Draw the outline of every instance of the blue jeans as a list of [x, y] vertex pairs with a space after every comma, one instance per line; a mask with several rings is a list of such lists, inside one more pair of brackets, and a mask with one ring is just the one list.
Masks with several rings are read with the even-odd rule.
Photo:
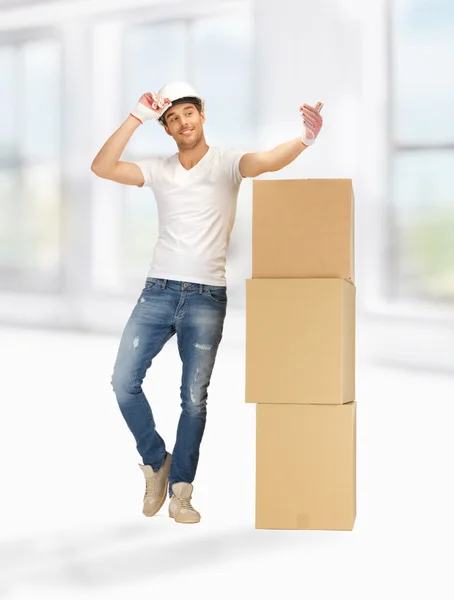
[[176, 333], [179, 353], [182, 361], [181, 402], [181, 411], [169, 477], [169, 495], [171, 495], [171, 486], [176, 482], [192, 483], [195, 477], [199, 456], [199, 450], [205, 427], [207, 407], [207, 392], [222, 334], [227, 304], [227, 292], [225, 287], [147, 277], [142, 291], [122, 334], [111, 382], [121, 412], [136, 442], [136, 447], [145, 465], [151, 465], [154, 471], [160, 470], [166, 456], [166, 444], [157, 431], [151, 407], [142, 389], [142, 383], [154, 357], [158, 354], [168, 340]]

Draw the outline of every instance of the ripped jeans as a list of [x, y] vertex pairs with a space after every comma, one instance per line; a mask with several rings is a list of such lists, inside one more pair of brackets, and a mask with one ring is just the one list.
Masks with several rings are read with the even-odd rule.
[[142, 389], [142, 383], [154, 357], [158, 354], [168, 340], [176, 333], [179, 353], [182, 361], [182, 376], [180, 392], [182, 409], [179, 421], [169, 477], [169, 495], [171, 495], [171, 486], [176, 482], [192, 483], [195, 477], [199, 456], [199, 450], [205, 427], [207, 406], [207, 392], [222, 334], [227, 304], [227, 292], [225, 287], [147, 277], [145, 285], [122, 334], [111, 382], [121, 412], [136, 442], [136, 447], [145, 465], [151, 465], [155, 471], [161, 468], [166, 456], [166, 444], [157, 431], [151, 407]]

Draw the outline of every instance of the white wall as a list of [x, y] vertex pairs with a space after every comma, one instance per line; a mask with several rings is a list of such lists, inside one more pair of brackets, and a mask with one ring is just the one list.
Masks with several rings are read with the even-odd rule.
[[361, 37], [360, 22], [351, 18], [348, 12], [342, 8], [342, 4], [333, 0], [323, 0], [316, 3], [285, 0], [278, 2], [263, 0], [255, 4], [256, 30], [256, 90], [258, 110], [259, 141], [261, 145], [268, 146], [298, 135], [300, 122], [298, 108], [303, 103], [315, 104], [318, 100], [326, 102], [322, 112], [325, 118], [323, 132], [314, 148], [304, 154], [303, 160], [296, 162], [275, 176], [282, 177], [308, 176], [313, 177], [356, 177], [358, 141], [358, 108], [360, 104], [361, 84], [361, 64], [360, 57]]
[[442, 310], [436, 307], [423, 311], [416, 305], [391, 304], [383, 298], [383, 276], [386, 266], [384, 254], [386, 235], [384, 206], [389, 187], [388, 162], [390, 105], [388, 84], [389, 76], [388, 20], [386, 0], [370, 0], [366, 3], [359, 0], [324, 0], [312, 2], [258, 0], [255, 4], [257, 122], [259, 147], [267, 148], [298, 134], [298, 107], [303, 102], [315, 104], [319, 100], [324, 101], [324, 126], [317, 143], [285, 170], [267, 175], [274, 178], [315, 177], [352, 177], [355, 192], [356, 228], [356, 270], [358, 329], [358, 354], [364, 358], [385, 363], [396, 363], [425, 368], [451, 370], [454, 347], [453, 309]]

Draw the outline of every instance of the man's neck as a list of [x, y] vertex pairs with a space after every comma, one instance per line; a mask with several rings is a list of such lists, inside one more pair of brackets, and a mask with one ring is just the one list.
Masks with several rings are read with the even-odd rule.
[[195, 147], [190, 149], [179, 149], [178, 157], [181, 164], [184, 168], [188, 170], [194, 167], [205, 155], [208, 151], [209, 147], [205, 140], [201, 140], [199, 144]]

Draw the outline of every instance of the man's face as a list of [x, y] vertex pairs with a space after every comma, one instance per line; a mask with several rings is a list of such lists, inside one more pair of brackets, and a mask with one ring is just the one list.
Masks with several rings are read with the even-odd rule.
[[179, 148], [190, 149], [197, 145], [203, 135], [203, 124], [205, 121], [204, 113], [200, 113], [195, 105], [191, 103], [183, 103], [170, 107], [165, 115], [165, 129], [168, 134], [173, 137]]

